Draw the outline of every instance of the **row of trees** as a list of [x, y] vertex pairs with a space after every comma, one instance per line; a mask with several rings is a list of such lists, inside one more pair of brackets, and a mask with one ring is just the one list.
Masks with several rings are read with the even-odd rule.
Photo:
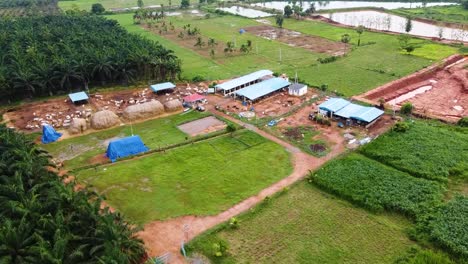
[[121, 27], [115, 21], [96, 16], [47, 16], [43, 17], [7, 19], [0, 20], [0, 98], [13, 99], [48, 95], [69, 92], [75, 89], [87, 89], [89, 85], [127, 84], [139, 80], [160, 80], [175, 79], [180, 72], [180, 61], [172, 51], [166, 49], [159, 44], [136, 35], [130, 34]]
[[45, 6], [50, 5], [57, 6], [57, 4], [58, 0], [0, 0], [0, 7], [22, 7], [41, 6]]
[[0, 124], [0, 207], [0, 263], [142, 263], [146, 255], [142, 241], [135, 237], [135, 228], [130, 225], [117, 213], [112, 213], [105, 209], [101, 209], [101, 198], [94, 193], [85, 190], [79, 191], [74, 191], [75, 183], [64, 184], [56, 173], [50, 169], [48, 154], [41, 150], [23, 135], [15, 132]]

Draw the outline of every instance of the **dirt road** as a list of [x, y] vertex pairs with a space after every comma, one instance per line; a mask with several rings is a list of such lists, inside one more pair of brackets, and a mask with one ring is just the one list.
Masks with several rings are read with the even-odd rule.
[[[179, 254], [182, 241], [188, 241], [207, 230], [251, 208], [260, 202], [267, 196], [271, 196], [279, 191], [301, 179], [307, 175], [309, 171], [317, 169], [326, 162], [340, 154], [345, 150], [344, 145], [344, 139], [339, 140], [342, 142], [336, 142], [328, 155], [324, 157], [318, 158], [308, 155], [302, 152], [296, 147], [269, 134], [261, 130], [256, 127], [242, 122], [223, 113], [210, 109], [213, 113], [238, 124], [256, 133], [285, 147], [291, 154], [294, 171], [287, 177], [263, 190], [258, 194], [247, 199], [225, 211], [217, 215], [204, 217], [194, 216], [188, 216], [180, 217], [164, 221], [154, 221], [144, 226], [144, 230], [139, 233], [139, 237], [144, 240], [148, 252], [150, 256], [158, 256], [166, 253], [170, 254], [170, 263], [185, 263], [184, 258]], [[336, 139], [341, 138], [339, 132], [333, 132], [337, 134], [330, 137]]]

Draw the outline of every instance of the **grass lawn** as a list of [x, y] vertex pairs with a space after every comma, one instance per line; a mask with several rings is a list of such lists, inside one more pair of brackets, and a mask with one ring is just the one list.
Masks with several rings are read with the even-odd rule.
[[107, 202], [133, 221], [141, 223], [185, 215], [209, 215], [218, 213], [254, 194], [285, 177], [292, 171], [289, 154], [279, 145], [267, 140], [252, 132], [243, 130], [235, 132], [234, 137], [227, 135], [173, 149], [163, 153], [157, 153], [134, 160], [123, 161], [115, 164], [77, 172], [76, 176], [78, 181], [94, 187], [97, 192], [106, 196]]
[[414, 16], [412, 17], [417, 17], [435, 20], [445, 22], [452, 22], [457, 23], [468, 24], [468, 10], [464, 9], [459, 3], [458, 5], [448, 6], [438, 6], [422, 8], [404, 9], [398, 9], [393, 11], [403, 14], [408, 14]]
[[[202, 37], [206, 38], [211, 37], [216, 39], [219, 44], [224, 46], [227, 41], [236, 41], [238, 46], [248, 40], [252, 40], [254, 48], [250, 54], [246, 55], [225, 56], [224, 54], [217, 54], [214, 59], [199, 54], [193, 49], [182, 47], [158, 34], [146, 31], [139, 26], [133, 24], [132, 14], [109, 15], [108, 18], [117, 20], [124, 27], [131, 32], [137, 33], [159, 42], [166, 47], [173, 50], [182, 60], [183, 78], [190, 79], [198, 75], [210, 80], [223, 79], [265, 68], [278, 72], [284, 72], [293, 77], [296, 70], [300, 79], [314, 86], [328, 84], [330, 90], [340, 92], [347, 96], [358, 94], [423, 68], [441, 59], [457, 52], [456, 48], [438, 44], [428, 41], [416, 39], [411, 40], [419, 46], [412, 55], [407, 55], [400, 52], [397, 36], [366, 32], [362, 34], [361, 43], [376, 42], [375, 44], [356, 47], [357, 39], [357, 34], [354, 30], [337, 27], [322, 22], [304, 21], [299, 21], [292, 19], [286, 19], [283, 27], [307, 34], [323, 37], [335, 41], [340, 41], [342, 35], [347, 33], [351, 35], [354, 48], [346, 57], [334, 62], [326, 64], [319, 64], [316, 59], [330, 56], [325, 54], [314, 53], [304, 49], [290, 46], [276, 41], [263, 39], [249, 33], [239, 34], [241, 28], [261, 24], [254, 20], [235, 16], [224, 16], [220, 17], [214, 15], [209, 19], [191, 16], [187, 14], [180, 16], [173, 16], [166, 18], [179, 28], [187, 24], [200, 28]], [[282, 61], [278, 60], [281, 47]], [[258, 46], [258, 54], [255, 52]]]
[[[92, 4], [97, 3], [101, 3], [105, 9], [116, 8], [124, 8], [137, 7], [137, 0], [74, 0], [70, 1], [59, 1], [58, 4], [61, 9], [64, 10], [72, 9], [75, 4], [80, 10], [91, 10]], [[143, 0], [144, 6], [147, 7], [153, 5], [159, 5], [163, 4], [168, 7], [170, 2], [173, 5], [179, 5], [181, 0]]]
[[135, 135], [139, 135], [147, 146], [152, 149], [181, 142], [186, 140], [187, 135], [176, 127], [180, 124], [204, 117], [209, 114], [193, 111], [185, 114], [177, 114], [167, 117], [155, 119], [135, 124], [122, 126], [77, 137], [67, 139], [41, 146], [55, 157], [65, 161], [65, 165], [67, 169], [71, 169], [87, 165], [89, 160], [97, 155], [106, 153], [106, 143], [111, 139], [128, 136], [132, 135], [132, 128]]
[[[238, 229], [222, 228], [218, 231], [208, 232], [194, 239], [188, 246], [191, 252], [201, 253], [213, 260], [213, 263], [392, 263], [410, 247], [414, 244], [407, 237], [404, 230], [410, 226], [409, 222], [403, 218], [398, 216], [385, 214], [376, 215], [355, 207], [351, 204], [326, 193], [303, 181], [292, 187], [287, 193], [269, 201], [266, 205], [260, 205], [248, 213], [238, 217], [239, 225]], [[220, 239], [225, 241], [229, 244], [228, 257], [213, 257], [213, 243], [219, 243]]]

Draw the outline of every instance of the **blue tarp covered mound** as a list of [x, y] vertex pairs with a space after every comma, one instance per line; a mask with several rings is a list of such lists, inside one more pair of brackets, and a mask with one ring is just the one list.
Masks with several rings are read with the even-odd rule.
[[137, 154], [148, 151], [150, 148], [146, 147], [139, 136], [132, 136], [116, 140], [110, 142], [107, 149], [106, 155], [113, 163], [119, 158], [121, 158]]
[[48, 125], [43, 125], [43, 129], [42, 142], [44, 144], [46, 144], [57, 141], [62, 135], [62, 133], [60, 133], [56, 132], [54, 128], [52, 126]]

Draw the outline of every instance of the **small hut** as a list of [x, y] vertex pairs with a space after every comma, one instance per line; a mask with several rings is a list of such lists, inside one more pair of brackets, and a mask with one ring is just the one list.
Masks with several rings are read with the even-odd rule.
[[72, 102], [72, 103], [76, 104], [81, 103], [87, 103], [88, 99], [89, 99], [88, 95], [84, 92], [79, 92], [75, 93], [69, 94], [69, 97]]
[[173, 99], [175, 100], [171, 100], [165, 103], [164, 102], [164, 107], [167, 112], [173, 112], [184, 109], [182, 103], [177, 99]]
[[91, 127], [94, 129], [103, 129], [118, 125], [120, 121], [117, 115], [113, 112], [109, 110], [103, 110], [95, 113], [91, 118]]
[[123, 117], [128, 120], [133, 120], [152, 117], [162, 114], [164, 111], [164, 106], [158, 101], [154, 100], [149, 102], [141, 104], [133, 105], [127, 107], [123, 112]]
[[87, 124], [86, 120], [82, 118], [73, 118], [70, 125], [69, 132], [71, 134], [75, 134], [82, 133], [87, 130], [88, 127]]

